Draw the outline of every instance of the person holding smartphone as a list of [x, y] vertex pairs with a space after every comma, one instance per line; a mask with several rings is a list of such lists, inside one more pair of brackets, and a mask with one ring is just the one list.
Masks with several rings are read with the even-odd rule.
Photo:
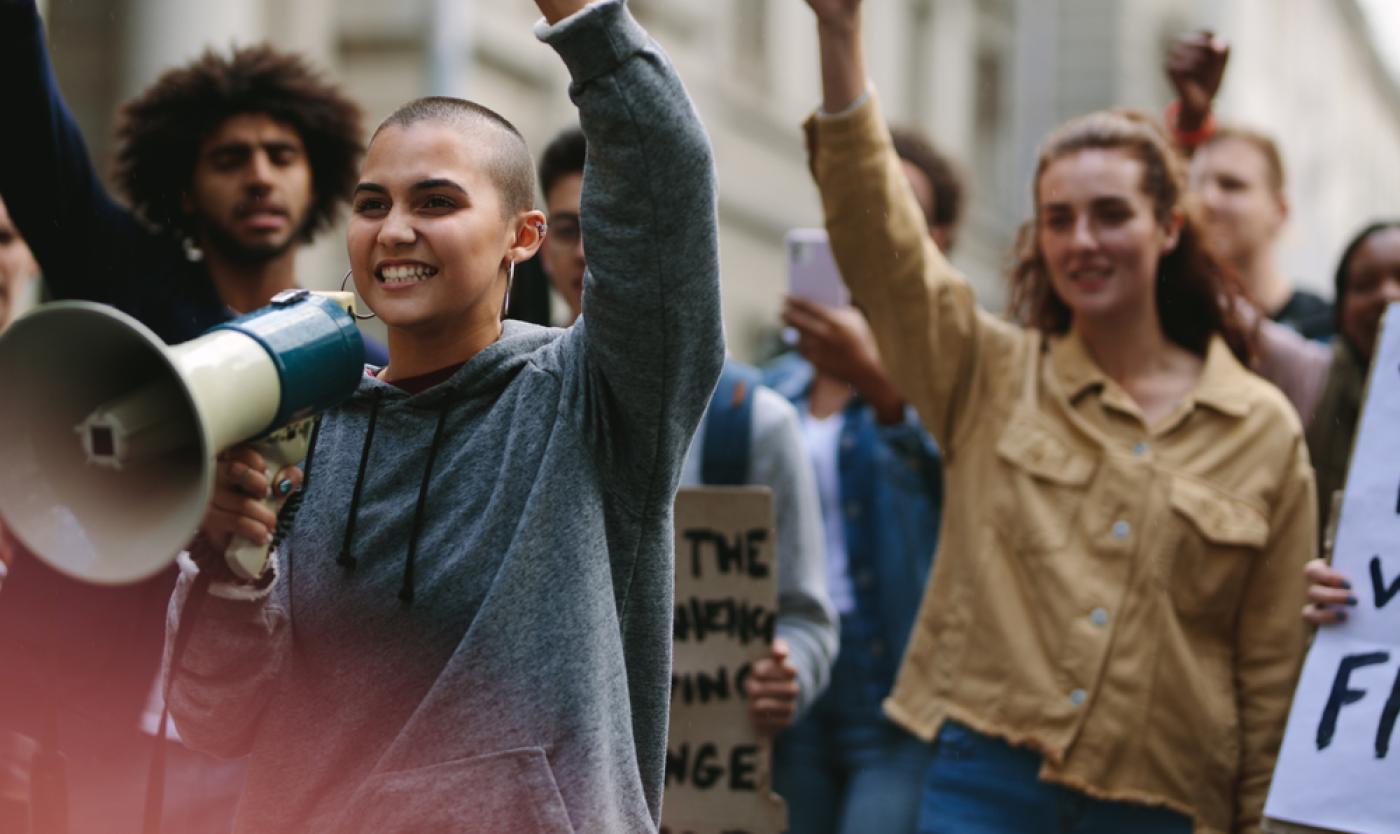
[[927, 234], [864, 73], [860, 0], [807, 0], [817, 17], [823, 84], [822, 109], [806, 123], [809, 151], [837, 264], [871, 325], [890, 376], [940, 444], [948, 487], [939, 554], [886, 714], [934, 747], [918, 823], [923, 832], [1256, 832], [1303, 651], [1303, 565], [1314, 551], [1316, 518], [1311, 468], [1298, 419], [1281, 393], [1245, 369], [1249, 343], [1235, 316], [1235, 290], [1207, 247], [1186, 199], [1183, 166], [1162, 129], [1138, 113], [1105, 110], [1072, 120], [1053, 130], [1042, 146], [1033, 185], [1034, 216], [1023, 229], [1012, 274], [1014, 323], [990, 317]]

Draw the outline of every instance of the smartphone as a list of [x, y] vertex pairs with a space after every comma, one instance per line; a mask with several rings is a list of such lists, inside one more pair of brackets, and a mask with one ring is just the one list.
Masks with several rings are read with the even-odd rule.
[[789, 276], [789, 293], [794, 296], [835, 307], [844, 307], [850, 304], [849, 293], [841, 277], [831, 251], [826, 231], [818, 228], [797, 228], [789, 231], [785, 238]]

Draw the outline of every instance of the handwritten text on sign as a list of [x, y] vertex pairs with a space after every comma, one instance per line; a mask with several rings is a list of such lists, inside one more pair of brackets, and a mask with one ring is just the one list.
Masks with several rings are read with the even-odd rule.
[[773, 635], [776, 601], [776, 554], [771, 493], [765, 488], [685, 488], [678, 493], [675, 506], [676, 576], [672, 690], [662, 827], [663, 834], [776, 834], [786, 828], [783, 805], [769, 790], [769, 750], [757, 737], [748, 716], [743, 686], [753, 662], [766, 654]]
[[1335, 542], [1333, 564], [1351, 580], [1358, 603], [1345, 624], [1320, 629], [1306, 660], [1294, 701], [1265, 813], [1275, 819], [1346, 832], [1396, 831], [1400, 814], [1400, 751], [1391, 747], [1400, 705], [1400, 518], [1400, 352], [1400, 305], [1392, 305], [1386, 314], [1352, 457]]

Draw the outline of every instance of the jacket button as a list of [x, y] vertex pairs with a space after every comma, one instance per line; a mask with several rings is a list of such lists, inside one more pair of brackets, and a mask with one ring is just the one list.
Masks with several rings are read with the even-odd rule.
[[1070, 703], [1075, 706], [1081, 706], [1087, 700], [1087, 694], [1084, 689], [1076, 688], [1070, 692], [1069, 697]]
[[869, 645], [869, 650], [872, 656], [879, 658], [885, 654], [885, 647], [883, 641], [878, 639], [873, 639]]
[[1102, 627], [1108, 624], [1109, 618], [1109, 614], [1106, 609], [1099, 607], [1092, 610], [1090, 617], [1092, 623], [1096, 626]]
[[1112, 525], [1112, 534], [1114, 538], [1119, 540], [1126, 539], [1131, 532], [1131, 525], [1125, 520], [1119, 520]]
[[850, 519], [856, 519], [860, 517], [861, 513], [861, 508], [859, 503], [853, 501], [846, 504], [844, 510], [846, 516]]

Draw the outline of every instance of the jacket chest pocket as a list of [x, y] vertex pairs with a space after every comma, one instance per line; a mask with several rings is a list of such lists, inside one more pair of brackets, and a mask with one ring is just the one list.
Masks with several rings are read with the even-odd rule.
[[994, 510], [993, 524], [1018, 552], [1043, 553], [1063, 548], [1069, 541], [1096, 468], [1096, 458], [1073, 447], [1056, 435], [1023, 414], [1011, 419], [998, 441], [996, 452], [1008, 476], [996, 485], [992, 503]]
[[1176, 531], [1175, 546], [1166, 548], [1159, 559], [1159, 574], [1178, 612], [1189, 615], [1232, 612], [1253, 562], [1267, 543], [1269, 531], [1267, 519], [1263, 512], [1252, 504], [1208, 483], [1182, 476], [1174, 476], [1170, 488], [1170, 504]]

